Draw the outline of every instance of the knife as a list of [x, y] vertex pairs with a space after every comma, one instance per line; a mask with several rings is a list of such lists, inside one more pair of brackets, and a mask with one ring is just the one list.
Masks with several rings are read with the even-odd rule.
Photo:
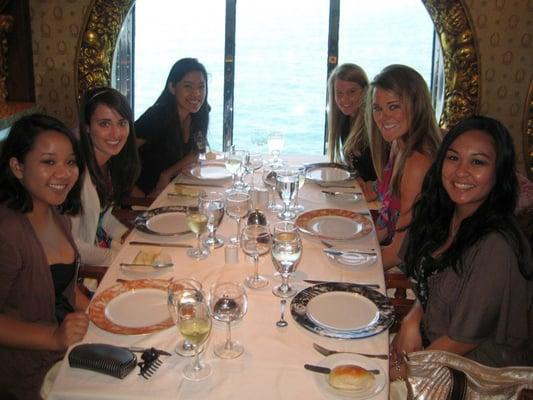
[[131, 245], [144, 245], [149, 246], [170, 247], [191, 248], [194, 246], [188, 244], [176, 243], [158, 243], [150, 242], [136, 241], [132, 241], [128, 243]]
[[154, 348], [146, 348], [134, 346], [132, 347], [127, 347], [127, 349], [133, 352], [136, 352], [141, 353], [147, 350], [153, 349], [158, 355], [172, 356], [170, 355], [172, 354], [166, 351]]
[[333, 256], [352, 255], [360, 254], [365, 255], [377, 255], [377, 253], [373, 251], [368, 251], [353, 249], [355, 250], [343, 250], [331, 248], [326, 248], [322, 250], [328, 254], [335, 255]]
[[351, 285], [380, 289], [380, 285], [378, 284], [374, 284], [370, 283], [366, 284], [359, 283], [345, 282], [337, 282], [321, 280], [315, 280], [305, 279], [302, 281], [313, 284], [332, 283], [345, 283]]
[[[315, 365], [309, 364], [304, 364], [304, 368], [311, 371], [324, 374], [330, 374], [332, 370], [332, 369]], [[377, 369], [367, 369], [367, 371], [371, 373], [377, 375], [381, 372]]]
[[188, 186], [208, 187], [216, 187], [221, 188], [225, 187], [225, 186], [221, 184], [207, 183], [191, 183], [175, 182], [175, 185]]
[[321, 190], [322, 193], [334, 196], [341, 195], [361, 195], [364, 193], [356, 191], [355, 192], [347, 191], [348, 192], [341, 191], [337, 191]]

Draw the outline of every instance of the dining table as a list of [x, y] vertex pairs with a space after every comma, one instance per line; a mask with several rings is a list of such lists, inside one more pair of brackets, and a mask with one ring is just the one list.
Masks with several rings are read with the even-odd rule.
[[[126, 297], [110, 316], [105, 306], [100, 317], [113, 327], [117, 326], [117, 311], [136, 321], [146, 319], [149, 329], [134, 332], [107, 328], [105, 324], [97, 326], [92, 319], [82, 343], [103, 343], [123, 347], [157, 348], [169, 352], [171, 356], [160, 356], [162, 363], [149, 379], [139, 375], [138, 367], [122, 379], [85, 369], [70, 367], [67, 356], [62, 363], [48, 398], [53, 400], [68, 399], [320, 399], [355, 398], [387, 399], [389, 395], [388, 360], [357, 355], [350, 352], [374, 355], [389, 355], [388, 323], [357, 337], [343, 338], [341, 327], [329, 336], [320, 330], [312, 330], [297, 318], [294, 300], [303, 291], [308, 291], [315, 285], [305, 280], [323, 281], [327, 283], [343, 282], [358, 284], [367, 292], [377, 293], [382, 297], [387, 296], [379, 244], [367, 203], [362, 196], [349, 197], [323, 193], [326, 191], [360, 191], [357, 181], [353, 179], [331, 184], [309, 179], [299, 191], [298, 198], [306, 213], [317, 210], [343, 210], [362, 216], [371, 229], [354, 238], [332, 241], [335, 247], [363, 249], [376, 253], [374, 261], [356, 265], [347, 265], [324, 253], [323, 237], [304, 230], [300, 234], [303, 244], [302, 259], [289, 281], [300, 293], [288, 300], [285, 318], [289, 325], [280, 328], [275, 324], [280, 318], [280, 297], [273, 295], [272, 288], [281, 282], [269, 253], [259, 257], [259, 273], [268, 278], [270, 284], [260, 289], [247, 289], [248, 309], [243, 318], [232, 325], [232, 337], [244, 346], [244, 353], [236, 359], [221, 359], [213, 353], [213, 345], [224, 340], [226, 333], [225, 324], [213, 320], [212, 330], [200, 359], [211, 366], [212, 374], [202, 381], [192, 381], [183, 377], [182, 371], [192, 358], [178, 355], [174, 350], [181, 335], [175, 325], [158, 326], [156, 319], [166, 304], [128, 304]], [[215, 234], [226, 240], [225, 246], [210, 250], [208, 258], [197, 260], [186, 255], [187, 247], [154, 246], [172, 260], [173, 268], [124, 269], [119, 264], [131, 263], [140, 251], [147, 248], [134, 242], [151, 242], [163, 245], [182, 244], [197, 245], [193, 233], [167, 236], [140, 229], [133, 229], [97, 289], [92, 301], [113, 290], [120, 294], [125, 281], [163, 281], [161, 288], [172, 279], [193, 278], [201, 282], [205, 291], [218, 282], [241, 282], [253, 272], [253, 262], [242, 250], [231, 246], [228, 239], [236, 230], [236, 221], [225, 215]], [[360, 396], [333, 389], [327, 382], [327, 376], [304, 369], [304, 364], [332, 366], [331, 360], [348, 364], [360, 364], [369, 369], [377, 369], [375, 389], [371, 394]], [[231, 185], [231, 179], [206, 179], [186, 173], [176, 177], [150, 206], [150, 210], [179, 205], [187, 196], [175, 196], [176, 184], [193, 189], [223, 192]], [[324, 305], [331, 317], [343, 320], [343, 313], [357, 313], [375, 305], [363, 303], [361, 310], [337, 310], [334, 300]], [[322, 156], [285, 156], [284, 160], [292, 165], [327, 162]], [[315, 343], [340, 353], [326, 357], [314, 348]], [[270, 226], [279, 220], [278, 216], [261, 206]], [[255, 185], [265, 186], [261, 169], [255, 172]], [[160, 308], [152, 313], [151, 306]], [[375, 285], [373, 289], [367, 288], [368, 284]]]

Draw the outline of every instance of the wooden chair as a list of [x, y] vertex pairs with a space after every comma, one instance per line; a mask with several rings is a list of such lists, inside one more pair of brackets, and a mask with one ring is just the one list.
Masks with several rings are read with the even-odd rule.
[[398, 332], [401, 322], [411, 309], [415, 300], [407, 298], [407, 290], [412, 289], [412, 285], [406, 275], [400, 272], [394, 272], [388, 271], [384, 273], [385, 279], [385, 283], [386, 289], [394, 289], [393, 297], [390, 298], [391, 302], [394, 307], [395, 315], [395, 321], [389, 331], [393, 333]]

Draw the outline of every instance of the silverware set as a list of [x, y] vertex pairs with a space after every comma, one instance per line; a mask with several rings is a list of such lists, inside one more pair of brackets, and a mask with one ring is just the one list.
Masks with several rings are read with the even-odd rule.
[[340, 351], [332, 350], [325, 348], [321, 346], [316, 343], [313, 343], [313, 345], [314, 349], [325, 356], [329, 356], [329, 355], [341, 353], [354, 354], [359, 355], [364, 357], [382, 359], [382, 360], [386, 360], [388, 359], [388, 355], [384, 354], [372, 354], [356, 352], [348, 351]]

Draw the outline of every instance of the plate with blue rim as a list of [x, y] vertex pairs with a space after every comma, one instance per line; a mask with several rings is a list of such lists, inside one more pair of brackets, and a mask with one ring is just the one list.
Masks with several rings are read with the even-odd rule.
[[328, 282], [315, 285], [302, 290], [293, 299], [291, 303], [291, 315], [297, 323], [306, 329], [321, 336], [342, 339], [354, 339], [363, 338], [375, 335], [389, 328], [394, 322], [394, 309], [390, 301], [386, 296], [375, 290], [362, 285], [340, 282]]
[[189, 207], [185, 206], [167, 206], [148, 210], [137, 217], [134, 221], [135, 228], [142, 232], [154, 235], [163, 236], [178, 236], [191, 233], [188, 227], [186, 219], [186, 212]]

